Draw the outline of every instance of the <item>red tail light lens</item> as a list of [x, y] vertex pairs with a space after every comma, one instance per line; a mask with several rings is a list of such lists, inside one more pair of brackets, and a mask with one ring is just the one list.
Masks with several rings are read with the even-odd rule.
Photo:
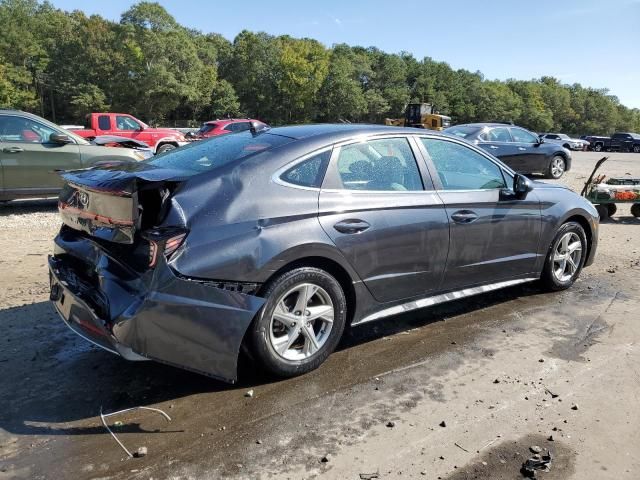
[[170, 238], [166, 241], [164, 250], [164, 254], [166, 258], [170, 258], [171, 255], [179, 248], [183, 241], [186, 236], [186, 232], [181, 234], [177, 235]]
[[183, 229], [178, 230], [174, 228], [173, 230], [165, 229], [153, 229], [143, 233], [142, 237], [149, 241], [149, 267], [153, 267], [157, 264], [158, 256], [162, 253], [168, 259], [175, 253], [182, 244], [187, 234]]

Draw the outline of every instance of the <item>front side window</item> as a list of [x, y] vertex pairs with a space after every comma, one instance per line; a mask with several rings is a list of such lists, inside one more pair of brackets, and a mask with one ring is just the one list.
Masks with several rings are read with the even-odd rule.
[[434, 165], [443, 186], [443, 190], [480, 190], [505, 188], [506, 186], [502, 171], [498, 166], [487, 158], [468, 147], [449, 141], [438, 139], [421, 138], [423, 143]]
[[296, 185], [314, 188], [319, 188], [322, 184], [327, 165], [330, 159], [331, 153], [331, 149], [312, 156], [297, 164], [286, 171], [279, 177], [284, 181]]
[[520, 128], [511, 128], [511, 133], [514, 142], [521, 143], [537, 143], [537, 137], [525, 130]]
[[135, 131], [140, 130], [140, 124], [131, 118], [127, 116], [116, 116], [116, 125], [118, 130], [129, 131]]
[[0, 115], [0, 141], [9, 142], [32, 143], [38, 143], [43, 144], [49, 142], [51, 134], [59, 132], [38, 122], [34, 121], [30, 119], [11, 115]]
[[337, 161], [338, 176], [343, 188], [350, 190], [386, 191], [414, 191], [423, 190], [423, 185], [415, 159], [410, 146], [406, 138], [389, 138], [383, 139], [371, 140], [343, 146], [340, 151]]

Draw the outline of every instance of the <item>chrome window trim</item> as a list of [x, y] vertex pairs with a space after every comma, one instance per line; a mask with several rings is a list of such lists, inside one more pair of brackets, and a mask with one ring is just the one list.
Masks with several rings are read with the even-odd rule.
[[455, 300], [464, 298], [528, 282], [537, 280], [537, 277], [527, 277], [525, 278], [510, 280], [472, 287], [470, 287], [455, 291], [425, 297], [381, 310], [352, 323], [353, 326], [366, 323], [413, 310], [424, 308]]

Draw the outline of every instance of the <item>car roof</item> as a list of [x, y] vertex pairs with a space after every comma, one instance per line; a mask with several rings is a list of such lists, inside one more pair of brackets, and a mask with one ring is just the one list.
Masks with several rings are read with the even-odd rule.
[[440, 134], [434, 131], [421, 131], [421, 129], [369, 124], [304, 124], [271, 128], [267, 131], [272, 134], [289, 137], [298, 140], [313, 137], [336, 137], [339, 141], [339, 137], [349, 138], [358, 135], [381, 134], [387, 133], [418, 134], [422, 132], [432, 134]]
[[509, 123], [489, 122], [482, 122], [478, 123], [469, 123], [456, 125], [454, 126], [467, 127], [476, 127], [480, 128], [485, 127], [494, 127], [498, 126], [505, 127], [516, 127], [516, 125], [508, 124]]

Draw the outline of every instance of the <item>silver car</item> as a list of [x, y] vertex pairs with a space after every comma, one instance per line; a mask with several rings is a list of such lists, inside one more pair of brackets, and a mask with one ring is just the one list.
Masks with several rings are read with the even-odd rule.
[[540, 136], [546, 142], [551, 143], [555, 143], [561, 145], [565, 148], [571, 150], [582, 150], [589, 144], [583, 140], [577, 139], [572, 138], [565, 134], [557, 133], [547, 133]]

